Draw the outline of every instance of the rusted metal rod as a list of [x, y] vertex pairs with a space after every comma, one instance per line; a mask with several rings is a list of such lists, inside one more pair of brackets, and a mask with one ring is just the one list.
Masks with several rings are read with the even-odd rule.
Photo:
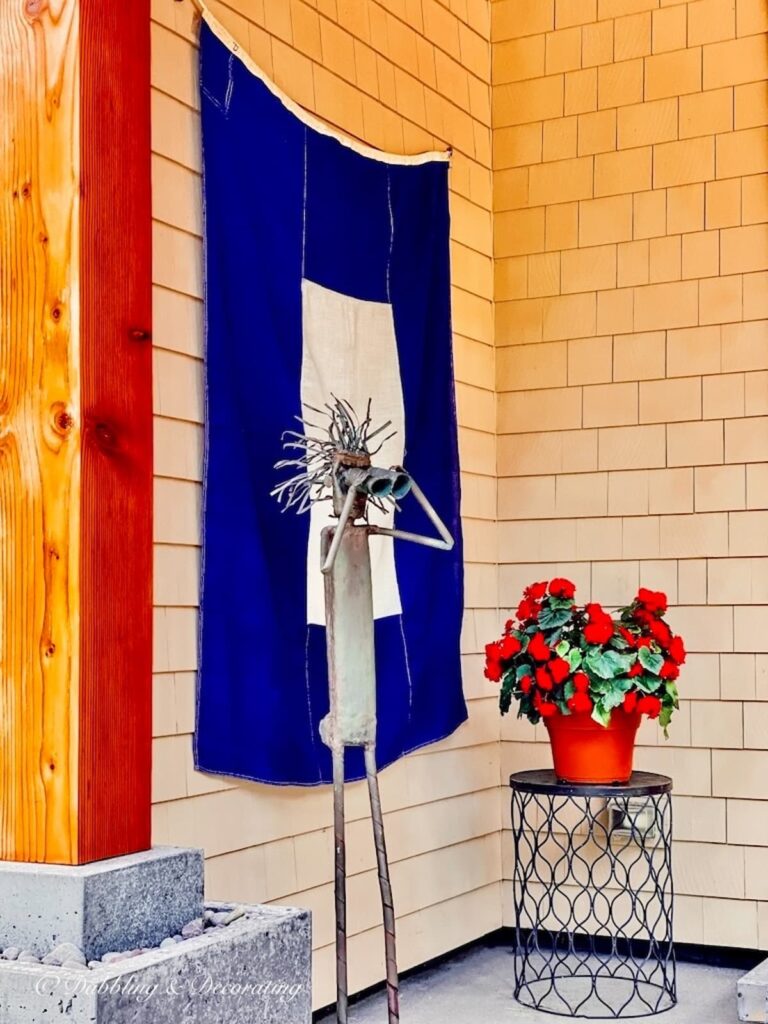
[[344, 747], [336, 743], [332, 749], [333, 772], [334, 809], [335, 883], [336, 949], [337, 955], [336, 971], [337, 989], [336, 1011], [338, 1024], [348, 1024], [348, 978], [347, 955], [346, 894], [346, 865], [344, 791]]
[[350, 518], [358, 493], [354, 486], [348, 490], [327, 556], [323, 562], [321, 570], [324, 575], [328, 575], [333, 569], [344, 535], [344, 531]]
[[386, 847], [383, 817], [378, 780], [375, 749], [375, 745], [367, 745], [364, 749], [366, 773], [368, 784], [382, 905], [385, 937], [385, 951], [389, 1024], [398, 1024], [400, 1019], [399, 1006], [399, 983], [396, 950], [396, 921]]

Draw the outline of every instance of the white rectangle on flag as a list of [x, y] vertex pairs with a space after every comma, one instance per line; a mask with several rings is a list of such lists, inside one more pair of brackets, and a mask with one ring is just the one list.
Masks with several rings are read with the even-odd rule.
[[[302, 283], [302, 319], [303, 341], [301, 380], [302, 415], [310, 423], [318, 423], [318, 416], [308, 407], [323, 408], [332, 395], [349, 401], [359, 415], [364, 415], [370, 397], [374, 427], [390, 419], [392, 424], [381, 436], [396, 432], [375, 456], [374, 465], [386, 468], [403, 463], [405, 443], [405, 416], [399, 360], [391, 304], [362, 300], [339, 293], [305, 279]], [[307, 557], [307, 623], [325, 625], [324, 581], [320, 568], [320, 537], [323, 527], [336, 523], [329, 501], [312, 505]], [[370, 541], [372, 568], [374, 618], [402, 614], [392, 538], [372, 537]], [[370, 506], [369, 521], [377, 525], [392, 527], [394, 520], [394, 510], [384, 513]]]

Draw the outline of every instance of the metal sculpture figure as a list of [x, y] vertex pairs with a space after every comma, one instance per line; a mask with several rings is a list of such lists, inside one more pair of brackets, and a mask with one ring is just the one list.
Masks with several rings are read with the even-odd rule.
[[[395, 918], [376, 763], [376, 691], [373, 598], [369, 537], [376, 535], [409, 541], [445, 551], [453, 548], [453, 538], [417, 484], [401, 466], [383, 469], [372, 466], [372, 459], [391, 434], [372, 452], [369, 444], [390, 426], [390, 421], [372, 430], [370, 399], [364, 420], [360, 420], [349, 403], [335, 398], [324, 410], [311, 410], [329, 419], [325, 429], [301, 420], [306, 432], [287, 431], [283, 437], [285, 448], [300, 452], [297, 457], [278, 461], [276, 468], [297, 468], [299, 473], [277, 486], [271, 493], [288, 508], [295, 507], [299, 513], [308, 511], [315, 502], [331, 499], [337, 523], [322, 530], [321, 561], [324, 576], [330, 711], [320, 724], [321, 739], [332, 752], [334, 800], [336, 945], [337, 953], [337, 1024], [347, 1024], [348, 1016], [344, 783], [344, 748], [363, 747], [370, 801], [384, 921], [389, 1024], [399, 1022], [399, 987], [396, 955]], [[411, 492], [437, 530], [439, 537], [429, 537], [369, 523], [368, 505], [387, 512]], [[325, 436], [310, 435], [306, 428], [323, 430]]]

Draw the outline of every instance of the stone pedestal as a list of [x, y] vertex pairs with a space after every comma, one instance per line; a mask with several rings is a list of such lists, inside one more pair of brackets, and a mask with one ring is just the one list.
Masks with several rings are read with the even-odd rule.
[[[4, 1024], [38, 1024], [42, 1021], [62, 1021], [68, 1024], [311, 1024], [311, 943], [309, 912], [284, 907], [242, 907], [243, 914], [226, 927], [208, 929], [201, 935], [163, 949], [155, 949], [114, 964], [78, 969], [0, 962], [0, 1018]], [[212, 911], [231, 910], [233, 905], [208, 905]], [[124, 907], [116, 903], [113, 913], [118, 917]]]
[[737, 1005], [739, 1020], [765, 1024], [768, 1020], [768, 958], [739, 979], [737, 986]]
[[80, 866], [60, 866], [8, 862], [0, 863], [0, 949], [14, 946], [42, 957], [60, 943], [70, 943], [82, 950], [87, 960], [99, 959], [106, 952], [156, 946], [165, 938], [179, 932], [185, 924], [201, 915], [204, 883], [203, 855], [200, 850], [158, 847], [148, 851]]

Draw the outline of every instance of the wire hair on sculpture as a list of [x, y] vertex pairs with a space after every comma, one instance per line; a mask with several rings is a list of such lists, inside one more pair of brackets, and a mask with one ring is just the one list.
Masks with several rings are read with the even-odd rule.
[[[294, 417], [304, 428], [303, 432], [288, 430], [281, 435], [285, 451], [298, 453], [293, 457], [284, 458], [275, 463], [276, 470], [294, 469], [299, 472], [278, 484], [270, 493], [283, 507], [283, 512], [293, 507], [299, 515], [310, 509], [314, 503], [332, 499], [332, 478], [336, 463], [336, 456], [342, 454], [369, 458], [377, 454], [386, 442], [396, 435], [396, 431], [389, 432], [372, 450], [371, 443], [393, 424], [388, 420], [374, 428], [371, 413], [372, 399], [368, 399], [365, 415], [361, 420], [350, 402], [332, 395], [333, 403], [326, 403], [322, 409], [309, 405], [304, 407], [328, 422], [313, 423], [301, 416]], [[391, 506], [398, 507], [395, 499], [390, 495], [384, 498], [369, 494], [367, 500], [383, 512]]]

